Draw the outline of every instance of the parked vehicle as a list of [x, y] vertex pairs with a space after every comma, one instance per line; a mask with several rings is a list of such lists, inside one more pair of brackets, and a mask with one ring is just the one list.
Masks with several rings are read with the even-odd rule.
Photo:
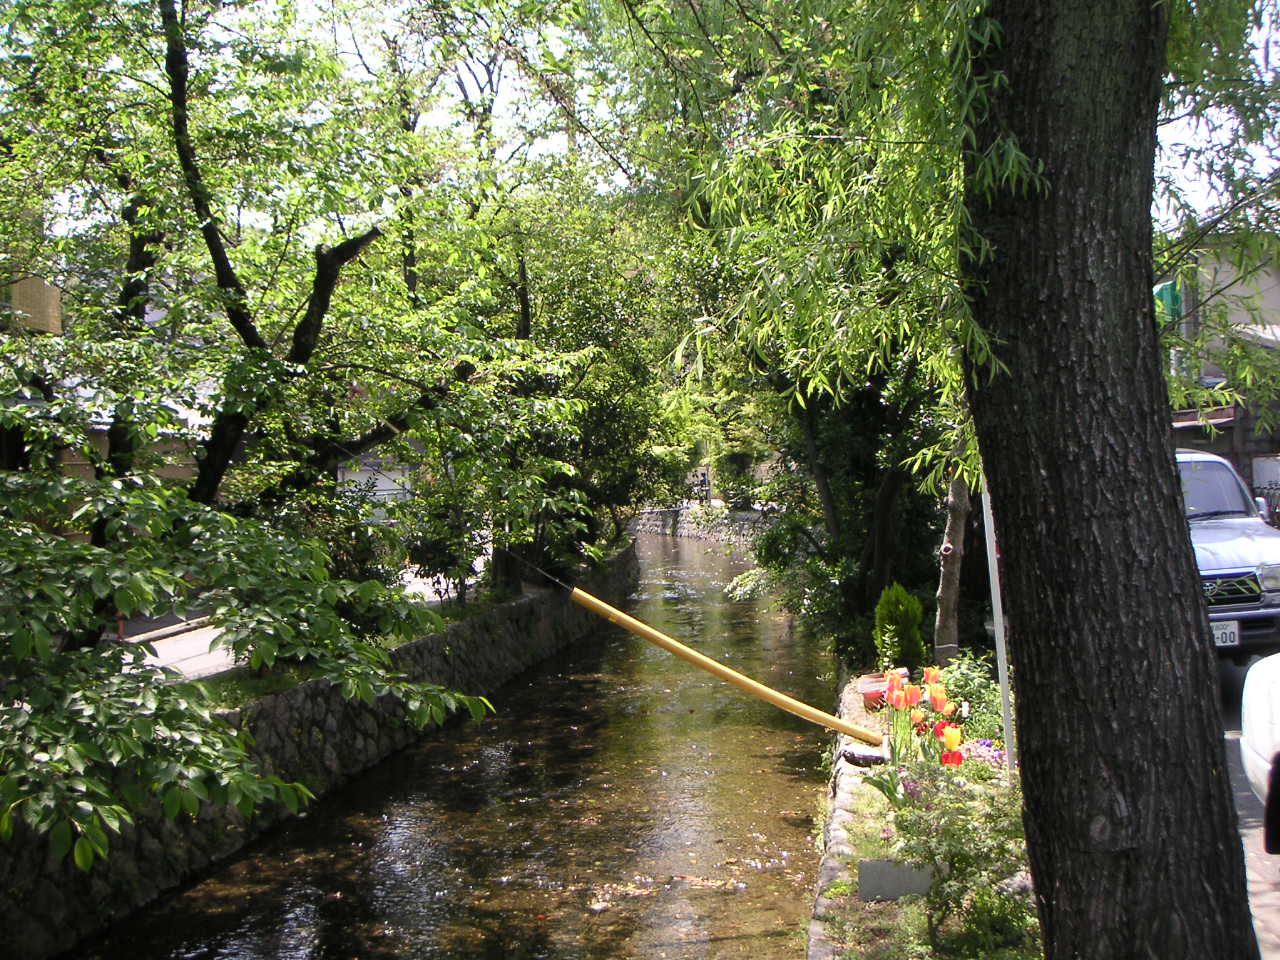
[[1280, 651], [1280, 531], [1267, 524], [1264, 503], [1251, 497], [1248, 489], [1228, 461], [1215, 455], [1191, 450], [1178, 450], [1176, 455], [1182, 483], [1185, 509], [1208, 609], [1215, 644], [1220, 654], [1242, 663], [1254, 654]]
[[1280, 754], [1280, 653], [1257, 660], [1249, 669], [1244, 682], [1241, 705], [1241, 727], [1240, 746], [1242, 765], [1251, 788], [1264, 805], [1264, 849], [1269, 853], [1280, 853], [1280, 787], [1277, 783], [1278, 768], [1275, 761]]

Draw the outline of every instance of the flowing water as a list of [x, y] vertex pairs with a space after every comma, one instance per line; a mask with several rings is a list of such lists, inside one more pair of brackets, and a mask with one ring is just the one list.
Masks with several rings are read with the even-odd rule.
[[[599, 635], [495, 696], [498, 715], [477, 724], [459, 724], [378, 766], [199, 883], [119, 926], [110, 937], [75, 952], [86, 960], [165, 958], [200, 960], [385, 960], [408, 958], [582, 958], [800, 958], [814, 883], [813, 820], [824, 784], [822, 731], [746, 696], [638, 639], [605, 624]], [[827, 710], [832, 696], [824, 654], [766, 602], [729, 602], [721, 588], [748, 564], [719, 544], [645, 536], [639, 544], [642, 567], [640, 589], [627, 608], [634, 616], [749, 675]]]

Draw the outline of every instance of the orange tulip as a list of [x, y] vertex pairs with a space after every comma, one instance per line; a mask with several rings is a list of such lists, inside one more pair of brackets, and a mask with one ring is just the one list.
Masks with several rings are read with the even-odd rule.
[[913, 724], [919, 725], [925, 722], [925, 714], [923, 710], [917, 709], [913, 709], [911, 712], [910, 718]]
[[947, 693], [944, 686], [941, 683], [929, 684], [929, 700], [934, 710], [941, 712], [947, 701]]
[[920, 703], [923, 691], [919, 685], [908, 685], [904, 688], [904, 692], [908, 706], [913, 707]]
[[941, 672], [939, 668], [937, 666], [924, 668], [923, 675], [923, 681], [926, 685], [940, 683], [941, 681]]
[[953, 701], [947, 701], [942, 710], [943, 715], [949, 717], [955, 714], [957, 707], [956, 703]]
[[891, 689], [888, 694], [888, 702], [893, 709], [902, 710], [907, 707], [907, 699], [905, 693], [902, 689]]
[[885, 679], [888, 691], [891, 692], [902, 688], [903, 684], [903, 679], [900, 673], [895, 670], [890, 670], [885, 672]]

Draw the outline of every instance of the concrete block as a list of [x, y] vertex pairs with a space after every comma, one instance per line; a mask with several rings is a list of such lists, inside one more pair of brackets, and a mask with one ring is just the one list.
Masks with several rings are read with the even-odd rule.
[[896, 900], [908, 895], [923, 895], [928, 892], [933, 876], [932, 868], [916, 867], [893, 860], [876, 859], [872, 860], [860, 860], [858, 868], [859, 896], [864, 901]]

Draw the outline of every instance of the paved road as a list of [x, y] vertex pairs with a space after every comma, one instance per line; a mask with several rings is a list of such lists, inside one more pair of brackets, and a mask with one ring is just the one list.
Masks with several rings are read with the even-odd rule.
[[220, 646], [209, 649], [221, 630], [211, 626], [201, 626], [193, 629], [151, 641], [157, 656], [147, 656], [148, 662], [168, 666], [178, 670], [191, 679], [199, 679], [226, 671], [234, 667], [230, 649]]

